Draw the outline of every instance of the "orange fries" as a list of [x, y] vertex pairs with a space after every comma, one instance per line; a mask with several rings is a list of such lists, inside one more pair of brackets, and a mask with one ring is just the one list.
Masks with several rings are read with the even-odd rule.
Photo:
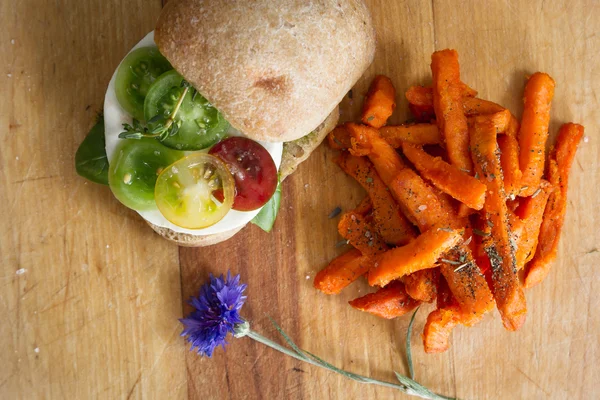
[[555, 81], [545, 73], [534, 73], [525, 86], [523, 118], [519, 120], [507, 109], [496, 103], [476, 97], [478, 93], [461, 81], [457, 51], [443, 49], [432, 54], [432, 87], [413, 85], [404, 93], [417, 123], [385, 126], [395, 107], [395, 89], [390, 79], [380, 75], [374, 79], [364, 103], [360, 123], [349, 122], [335, 128], [328, 136], [330, 148], [342, 151], [336, 161], [345, 172], [356, 179], [369, 194], [358, 207], [342, 215], [338, 226], [339, 232], [353, 248], [335, 259], [315, 277], [314, 287], [327, 294], [336, 294], [362, 276], [376, 291], [349, 302], [353, 308], [387, 319], [404, 315], [421, 303], [437, 300], [436, 309], [429, 314], [423, 330], [424, 349], [431, 354], [449, 349], [451, 332], [456, 325], [474, 326], [496, 305], [507, 330], [518, 330], [525, 322], [527, 310], [524, 289], [538, 284], [546, 277], [555, 258], [566, 209], [569, 171], [584, 131], [583, 126], [570, 123], [562, 126], [546, 166], [545, 151]]

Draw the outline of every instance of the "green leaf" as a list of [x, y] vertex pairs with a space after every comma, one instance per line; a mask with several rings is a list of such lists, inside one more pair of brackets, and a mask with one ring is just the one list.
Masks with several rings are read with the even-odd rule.
[[143, 132], [144, 128], [140, 121], [134, 118], [132, 122], [133, 124], [134, 129], [141, 132], [142, 130]]
[[109, 166], [105, 148], [105, 141], [104, 120], [100, 117], [98, 122], [93, 126], [79, 147], [75, 155], [75, 164], [76, 172], [81, 176], [93, 182], [101, 184], [108, 185], [108, 170]]
[[165, 126], [161, 124], [157, 124], [155, 127], [150, 130], [150, 133], [153, 134], [159, 134], [164, 132], [165, 130]]
[[180, 128], [180, 124], [174, 122], [171, 126], [168, 131], [168, 136], [173, 136], [177, 134]]
[[279, 181], [275, 192], [271, 198], [263, 207], [257, 215], [250, 221], [254, 224], [258, 226], [266, 232], [270, 232], [273, 226], [279, 210], [281, 198], [281, 184]]
[[411, 379], [414, 379], [414, 372], [412, 359], [411, 346], [411, 340], [412, 328], [415, 317], [420, 307], [420, 305], [414, 312], [409, 323], [407, 331], [406, 342], [406, 350], [408, 366]]
[[164, 121], [165, 119], [165, 117], [161, 114], [160, 113], [152, 117], [148, 122], [148, 124], [152, 124], [160, 121]]
[[141, 139], [143, 136], [144, 135], [140, 132], [121, 132], [118, 137], [122, 139]]

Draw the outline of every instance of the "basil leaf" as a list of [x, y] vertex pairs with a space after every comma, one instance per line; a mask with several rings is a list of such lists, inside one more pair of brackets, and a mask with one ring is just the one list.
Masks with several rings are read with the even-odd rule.
[[108, 185], [108, 175], [109, 165], [105, 148], [105, 135], [104, 122], [103, 118], [99, 118], [97, 123], [91, 129], [77, 150], [75, 157], [75, 167], [78, 174], [83, 177], [93, 182], [101, 184]]
[[279, 181], [275, 192], [271, 198], [263, 207], [253, 220], [251, 220], [252, 223], [258, 226], [266, 232], [270, 232], [273, 226], [279, 210], [281, 198], [281, 185]]

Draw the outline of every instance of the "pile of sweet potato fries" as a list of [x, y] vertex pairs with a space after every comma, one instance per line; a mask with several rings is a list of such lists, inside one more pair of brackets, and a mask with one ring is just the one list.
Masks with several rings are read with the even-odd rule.
[[443, 50], [432, 54], [432, 87], [412, 86], [405, 92], [410, 109], [417, 122], [398, 126], [385, 126], [395, 107], [395, 89], [388, 77], [376, 76], [364, 101], [361, 123], [346, 123], [335, 128], [328, 136], [329, 146], [341, 152], [336, 163], [366, 190], [367, 196], [356, 208], [341, 215], [338, 232], [353, 248], [335, 259], [315, 277], [314, 286], [325, 294], [336, 294], [361, 276], [379, 290], [349, 302], [352, 307], [385, 318], [395, 318], [415, 309], [420, 303], [436, 301], [436, 309], [429, 314], [423, 333], [425, 351], [431, 353], [447, 351], [452, 329], [459, 324], [473, 326], [496, 305], [506, 329], [513, 331], [522, 327], [527, 312], [524, 290], [537, 284], [545, 278], [556, 255], [565, 212], [569, 171], [584, 130], [581, 125], [569, 123], [561, 127], [554, 147], [546, 157], [546, 146], [554, 82], [548, 74], [538, 72], [529, 77], [524, 90], [524, 111], [520, 122], [505, 108], [495, 103], [477, 98], [477, 92], [461, 82], [457, 51]]

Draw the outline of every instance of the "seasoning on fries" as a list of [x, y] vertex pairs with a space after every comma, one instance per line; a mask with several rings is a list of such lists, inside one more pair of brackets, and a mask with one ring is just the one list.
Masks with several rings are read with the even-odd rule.
[[412, 86], [404, 93], [417, 123], [385, 126], [396, 106], [396, 91], [390, 79], [381, 75], [375, 77], [365, 99], [360, 123], [346, 123], [335, 128], [328, 136], [330, 148], [342, 152], [335, 162], [367, 191], [367, 196], [356, 208], [341, 215], [338, 232], [353, 248], [335, 259], [315, 277], [314, 286], [325, 294], [337, 294], [362, 275], [376, 291], [351, 301], [351, 307], [387, 319], [403, 315], [424, 302], [436, 302], [436, 307], [428, 316], [423, 333], [424, 349], [429, 353], [447, 351], [452, 330], [459, 325], [474, 326], [496, 305], [505, 328], [512, 331], [519, 329], [525, 321], [527, 311], [524, 290], [539, 283], [546, 277], [555, 258], [566, 209], [569, 171], [584, 131], [583, 126], [571, 123], [563, 125], [547, 160], [545, 149], [555, 82], [548, 74], [537, 72], [529, 77], [524, 89], [524, 112], [520, 121], [507, 109], [493, 102], [475, 97], [478, 93], [461, 81], [458, 54], [455, 50], [442, 50], [432, 54], [432, 86]]

